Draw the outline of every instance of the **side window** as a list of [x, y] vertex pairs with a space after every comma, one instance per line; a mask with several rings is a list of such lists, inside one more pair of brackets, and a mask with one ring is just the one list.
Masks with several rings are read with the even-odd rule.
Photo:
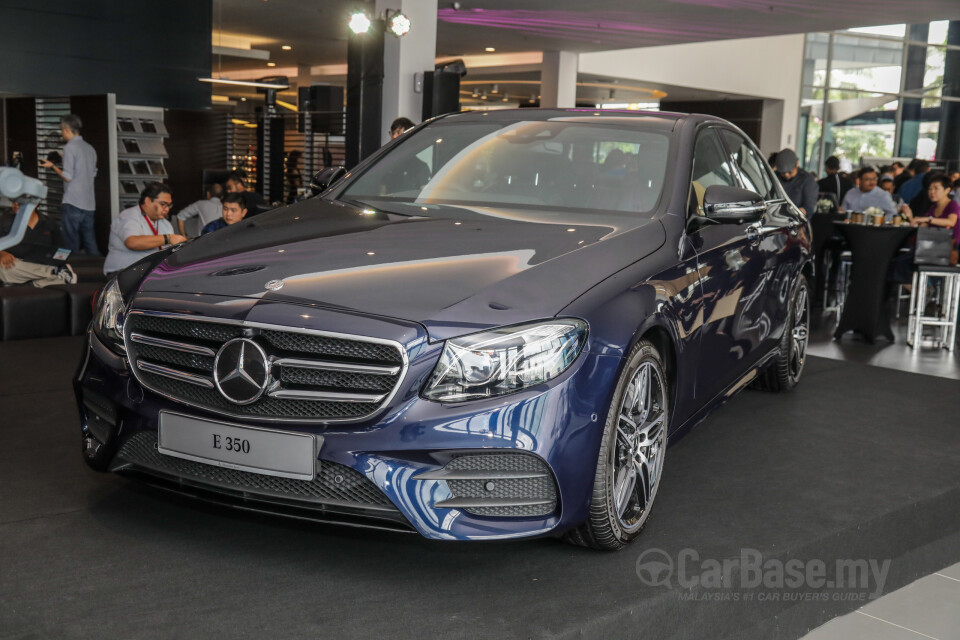
[[[696, 213], [702, 215], [704, 194], [707, 188], [715, 185], [738, 186], [734, 178], [726, 153], [721, 146], [715, 129], [711, 128], [700, 132], [696, 140], [691, 178], [693, 195], [696, 200]], [[691, 201], [691, 210], [695, 202]]]
[[744, 187], [758, 193], [766, 200], [778, 199], [779, 195], [773, 184], [770, 172], [766, 169], [764, 161], [759, 157], [743, 136], [726, 129], [721, 132], [725, 142], [730, 151], [732, 158], [738, 169], [744, 183]]

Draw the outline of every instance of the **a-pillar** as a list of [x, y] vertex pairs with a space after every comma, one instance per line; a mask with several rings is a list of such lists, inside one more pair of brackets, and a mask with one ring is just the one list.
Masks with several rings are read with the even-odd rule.
[[422, 110], [422, 83], [416, 88], [415, 81], [416, 75], [434, 69], [436, 53], [437, 14], [438, 6], [437, 0], [376, 0], [376, 11], [378, 16], [383, 16], [386, 10], [401, 11], [411, 22], [410, 32], [401, 37], [396, 37], [389, 30], [388, 20], [384, 46], [384, 75], [381, 120], [382, 139], [385, 143], [389, 138], [389, 125], [398, 117], [406, 117], [415, 122], [419, 122]]
[[576, 87], [578, 67], [578, 53], [565, 51], [543, 51], [541, 78], [540, 107], [573, 108], [576, 104]]

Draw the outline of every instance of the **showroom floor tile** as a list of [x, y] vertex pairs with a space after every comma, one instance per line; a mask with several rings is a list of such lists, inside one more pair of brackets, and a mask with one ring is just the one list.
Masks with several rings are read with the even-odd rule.
[[802, 638], [802, 640], [846, 640], [850, 638], [869, 638], [873, 640], [904, 640], [926, 638], [937, 640], [960, 640], [960, 562], [938, 572], [920, 579], [869, 604], [850, 614], [836, 618]]
[[960, 348], [955, 348], [953, 352], [928, 346], [914, 349], [906, 344], [907, 317], [892, 321], [895, 343], [890, 343], [881, 338], [874, 344], [866, 343], [854, 333], [847, 333], [839, 342], [832, 337], [837, 322], [835, 310], [827, 310], [811, 318], [811, 331], [808, 351], [810, 355], [892, 369], [960, 380]]

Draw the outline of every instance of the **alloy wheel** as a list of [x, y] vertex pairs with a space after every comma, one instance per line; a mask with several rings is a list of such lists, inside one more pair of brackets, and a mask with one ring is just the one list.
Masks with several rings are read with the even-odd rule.
[[633, 375], [620, 406], [617, 419], [616, 446], [612, 456], [613, 502], [615, 514], [621, 527], [628, 532], [638, 530], [645, 522], [659, 485], [666, 442], [666, 407], [663, 382], [658, 368], [650, 360], [641, 364]]
[[793, 379], [798, 379], [804, 366], [809, 336], [809, 314], [807, 288], [802, 288], [798, 293], [794, 310], [794, 325], [792, 329], [792, 338], [790, 362], [790, 374]]

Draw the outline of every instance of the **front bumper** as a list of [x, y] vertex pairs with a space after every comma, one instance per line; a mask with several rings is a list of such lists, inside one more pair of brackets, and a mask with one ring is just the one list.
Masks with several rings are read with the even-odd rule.
[[[130, 371], [126, 359], [114, 354], [91, 333], [75, 384], [83, 434], [109, 444], [109, 470], [139, 478], [166, 489], [228, 505], [308, 519], [417, 532], [432, 540], [506, 539], [542, 535], [571, 528], [582, 522], [587, 516], [604, 417], [620, 360], [585, 351], [571, 368], [555, 380], [523, 392], [489, 400], [449, 405], [419, 399], [418, 391], [439, 357], [440, 344], [421, 349], [411, 357], [409, 372], [393, 400], [370, 421], [348, 424], [283, 424], [282, 430], [312, 433], [324, 439], [317, 458], [317, 479], [311, 482], [282, 479], [171, 458], [155, 451], [159, 414], [166, 410], [229, 423], [270, 427], [252, 420], [232, 420], [164, 398], [142, 387]], [[534, 461], [548, 471], [556, 505], [548, 514], [522, 515], [509, 511], [457, 508], [456, 485], [443, 478], [443, 470], [456, 457], [482, 454], [509, 454], [523, 458], [524, 465]]]

